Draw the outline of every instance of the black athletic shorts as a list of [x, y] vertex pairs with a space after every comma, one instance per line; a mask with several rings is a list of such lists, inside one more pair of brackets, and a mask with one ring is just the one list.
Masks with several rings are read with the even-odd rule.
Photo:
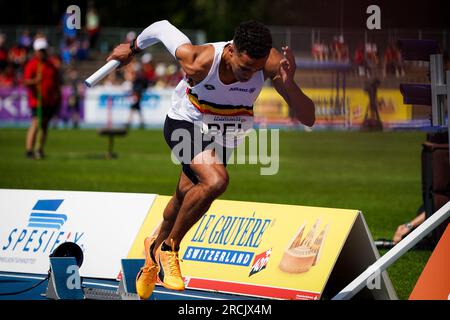
[[[193, 158], [198, 154], [207, 149], [215, 148], [217, 154], [223, 155], [221, 160], [226, 168], [227, 161], [231, 155], [234, 148], [227, 148], [222, 146], [210, 139], [207, 139], [201, 131], [199, 127], [190, 122], [182, 120], [176, 120], [166, 116], [164, 127], [164, 137], [168, 145], [173, 152], [175, 147], [178, 149], [174, 153], [175, 157], [181, 162], [183, 171], [186, 175], [194, 184], [198, 184], [198, 179], [193, 170], [191, 169], [190, 164]], [[190, 135], [177, 138], [171, 139], [173, 132], [178, 129], [184, 129], [186, 134]], [[181, 148], [179, 144], [183, 142], [190, 144], [190, 150], [190, 154], [185, 154], [188, 150]], [[201, 137], [196, 146], [194, 137]], [[189, 141], [185, 141], [185, 139], [189, 138], [191, 139]]]
[[[42, 117], [45, 118], [49, 119], [56, 115], [58, 111], [58, 108], [56, 107], [49, 106], [46, 106], [42, 107]], [[31, 114], [33, 118], [36, 117], [38, 117], [38, 108], [31, 108]]]

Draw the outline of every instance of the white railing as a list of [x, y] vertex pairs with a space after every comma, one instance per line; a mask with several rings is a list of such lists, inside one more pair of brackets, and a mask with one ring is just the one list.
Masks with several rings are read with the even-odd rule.
[[335, 296], [332, 300], [346, 300], [350, 299], [362, 289], [366, 286], [369, 281], [374, 275], [379, 274], [385, 270], [422, 239], [447, 219], [450, 215], [450, 201], [449, 201], [406, 237], [368, 268]]

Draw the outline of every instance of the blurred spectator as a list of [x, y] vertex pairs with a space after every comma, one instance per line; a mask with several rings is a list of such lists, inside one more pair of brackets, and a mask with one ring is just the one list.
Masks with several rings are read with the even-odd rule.
[[162, 88], [163, 88], [166, 86], [165, 81], [166, 70], [167, 68], [165, 64], [163, 63], [159, 63], [156, 65], [155, 72], [155, 78], [156, 80], [155, 87]]
[[138, 114], [140, 123], [140, 128], [143, 129], [145, 128], [144, 118], [143, 117], [141, 107], [141, 101], [144, 93], [147, 88], [148, 84], [147, 79], [146, 81], [145, 75], [141, 66], [137, 63], [133, 65], [134, 69], [132, 83], [131, 101], [129, 117], [127, 125], [127, 128], [130, 128], [132, 126], [133, 116], [136, 112]]
[[70, 93], [68, 99], [68, 112], [67, 116], [64, 120], [67, 124], [69, 117], [72, 122], [73, 129], [78, 129], [80, 120], [80, 104], [82, 93], [82, 82], [80, 78], [76, 69], [75, 68], [71, 68], [68, 73], [67, 83], [70, 87]]
[[376, 43], [373, 43], [369, 41], [370, 42], [366, 42], [365, 47], [365, 51], [366, 59], [370, 68], [374, 68], [378, 66], [379, 62], [377, 47]]
[[167, 66], [163, 63], [158, 63], [155, 69], [156, 79], [155, 86], [159, 88], [171, 87], [175, 87], [180, 81], [183, 77], [183, 73], [175, 64], [171, 64]]
[[[41, 38], [46, 38], [45, 32], [42, 30], [37, 30], [36, 34], [34, 35], [34, 39]], [[34, 40], [33, 43], [34, 45]]]
[[136, 38], [137, 35], [136, 32], [132, 31], [129, 31], [126, 36], [125, 41], [125, 43], [129, 43]]
[[6, 47], [6, 37], [4, 34], [0, 33], [0, 72], [2, 72], [6, 67], [8, 63], [8, 50]]
[[324, 61], [328, 61], [329, 57], [329, 48], [325, 43], [323, 40], [321, 43], [320, 49], [321, 51], [322, 56], [323, 54]]
[[53, 64], [60, 74], [62, 76], [61, 70], [62, 68], [62, 62], [60, 57], [56, 54], [55, 53], [52, 47], [47, 48], [48, 58], [52, 64]]
[[339, 62], [347, 62], [349, 58], [348, 53], [348, 48], [347, 44], [345, 44], [343, 35], [339, 35], [341, 36], [335, 36], [331, 45], [331, 51], [334, 59]]
[[[44, 157], [44, 147], [47, 135], [49, 121], [56, 114], [59, 109], [61, 99], [60, 76], [58, 70], [48, 57], [48, 44], [45, 38], [36, 38], [33, 44], [34, 53], [34, 57], [28, 61], [25, 67], [24, 78], [24, 83], [28, 88], [28, 100], [31, 110], [32, 118], [30, 126], [27, 133], [26, 142], [26, 154], [27, 158], [36, 159], [40, 159]], [[39, 141], [37, 141], [37, 134], [40, 129]]]
[[321, 58], [320, 42], [314, 42], [312, 46], [312, 55], [314, 60], [317, 61], [322, 61]]
[[89, 41], [86, 39], [83, 40], [76, 39], [68, 41], [64, 42], [60, 49], [60, 56], [62, 60], [63, 64], [68, 65], [75, 61], [86, 61], [89, 57]]
[[333, 60], [337, 60], [339, 44], [337, 35], [336, 37], [335, 35], [333, 38], [333, 40], [330, 45], [331, 52], [331, 56]]
[[423, 205], [422, 204], [417, 211], [416, 217], [411, 221], [405, 223], [398, 226], [396, 230], [392, 240], [394, 245], [398, 243], [405, 237], [414, 229], [416, 228], [426, 220], [426, 215], [425, 210]]
[[[376, 240], [375, 243], [378, 249], [390, 249], [397, 244], [407, 236], [415, 229], [423, 223], [427, 219], [425, 209], [423, 203], [417, 210], [416, 217], [412, 220], [398, 226], [392, 238], [393, 239], [389, 239], [381, 238]], [[428, 236], [419, 243], [415, 248], [421, 248], [432, 249], [433, 245], [431, 244], [429, 236]]]
[[317, 61], [321, 62], [329, 60], [328, 59], [328, 47], [322, 40], [321, 42], [317, 42], [313, 44], [312, 53], [314, 60]]
[[95, 49], [99, 34], [100, 24], [100, 19], [96, 9], [93, 2], [89, 2], [88, 10], [86, 16], [86, 28], [89, 40], [89, 48]]
[[15, 68], [14, 67], [10, 62], [6, 67], [2, 73], [0, 70], [0, 87], [12, 87], [16, 85], [17, 85]]
[[27, 53], [31, 51], [32, 47], [33, 40], [28, 30], [24, 30], [19, 38], [19, 45], [23, 47], [26, 51]]
[[69, 46], [75, 41], [77, 34], [77, 30], [76, 28], [72, 28], [67, 25], [67, 21], [71, 18], [71, 14], [66, 13], [65, 11], [60, 22], [62, 26], [63, 36], [63, 42]]
[[116, 70], [115, 72], [111, 72], [105, 79], [103, 83], [104, 86], [117, 86], [121, 84], [121, 82], [118, 75], [119, 73], [120, 72]]
[[383, 64], [383, 75], [385, 78], [387, 74], [391, 74], [396, 76], [397, 77], [403, 76], [404, 75], [404, 71], [402, 63], [401, 54], [399, 50], [395, 45], [394, 43], [390, 43], [388, 47], [386, 49], [384, 53]]
[[176, 87], [181, 80], [183, 79], [183, 75], [181, 71], [178, 67], [178, 66], [174, 64], [171, 64], [167, 67], [166, 72], [165, 79], [166, 87]]
[[148, 83], [148, 86], [154, 86], [156, 82], [156, 77], [155, 68], [153, 64], [152, 57], [153, 56], [149, 53], [145, 53], [142, 57], [141, 59], [143, 72], [146, 79]]
[[123, 77], [125, 81], [125, 85], [131, 88], [132, 84], [132, 83], [136, 77], [136, 69], [137, 71], [139, 67], [140, 69], [139, 63], [135, 60], [132, 61], [122, 69], [123, 73]]
[[354, 60], [354, 64], [356, 68], [358, 76], [370, 76], [370, 71], [368, 67], [367, 61], [365, 57], [364, 46], [363, 44], [360, 44], [355, 51]]
[[72, 59], [71, 51], [69, 46], [65, 43], [61, 46], [60, 51], [60, 53], [63, 64], [68, 65], [71, 63]]
[[8, 54], [8, 58], [11, 63], [12, 63], [16, 70], [22, 68], [27, 58], [27, 53], [25, 48], [18, 43], [10, 49]]
[[76, 59], [76, 57], [80, 44], [77, 38], [77, 28], [72, 28], [67, 25], [67, 21], [71, 18], [71, 14], [65, 12], [62, 17], [60, 23], [62, 29], [63, 37], [61, 42], [60, 51], [60, 56], [63, 64], [68, 65], [72, 63], [73, 59]]
[[76, 59], [79, 61], [84, 61], [88, 59], [89, 53], [89, 43], [90, 43], [88, 39], [86, 39], [79, 41], [79, 39], [76, 43], [77, 50], [76, 51]]

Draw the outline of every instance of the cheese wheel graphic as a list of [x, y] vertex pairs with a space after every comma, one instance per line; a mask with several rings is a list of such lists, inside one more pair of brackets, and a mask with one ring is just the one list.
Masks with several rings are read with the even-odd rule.
[[280, 263], [279, 268], [283, 271], [289, 273], [301, 273], [309, 271], [315, 260], [316, 254], [311, 251], [310, 248], [304, 247], [296, 247], [298, 248], [287, 249], [284, 253]]
[[328, 231], [328, 225], [316, 236], [317, 231], [320, 223], [320, 219], [318, 219], [303, 240], [302, 238], [306, 224], [303, 224], [297, 231], [294, 237], [292, 238], [284, 252], [278, 268], [283, 272], [292, 273], [303, 273], [309, 271], [311, 267], [318, 264], [322, 250], [324, 241]]

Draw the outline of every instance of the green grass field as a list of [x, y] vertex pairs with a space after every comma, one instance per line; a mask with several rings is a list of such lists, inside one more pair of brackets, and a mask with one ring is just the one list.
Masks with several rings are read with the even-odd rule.
[[[260, 165], [229, 165], [230, 185], [222, 199], [268, 202], [338, 208], [361, 209], [374, 238], [390, 238], [398, 225], [412, 219], [421, 201], [420, 151], [426, 134], [419, 132], [363, 133], [359, 132], [313, 132], [281, 131], [280, 136], [280, 166], [278, 174], [271, 176], [260, 176]], [[115, 150], [120, 156], [115, 160], [106, 160], [102, 158], [107, 146], [106, 139], [98, 136], [94, 130], [50, 130], [45, 160], [37, 161], [25, 159], [24, 152], [25, 129], [0, 129], [0, 188], [158, 193], [166, 196], [173, 193], [180, 169], [170, 161], [170, 154], [160, 130], [132, 131], [127, 137], [116, 139]], [[387, 270], [400, 299], [407, 299], [431, 253], [427, 251], [413, 251], [408, 253]]]

